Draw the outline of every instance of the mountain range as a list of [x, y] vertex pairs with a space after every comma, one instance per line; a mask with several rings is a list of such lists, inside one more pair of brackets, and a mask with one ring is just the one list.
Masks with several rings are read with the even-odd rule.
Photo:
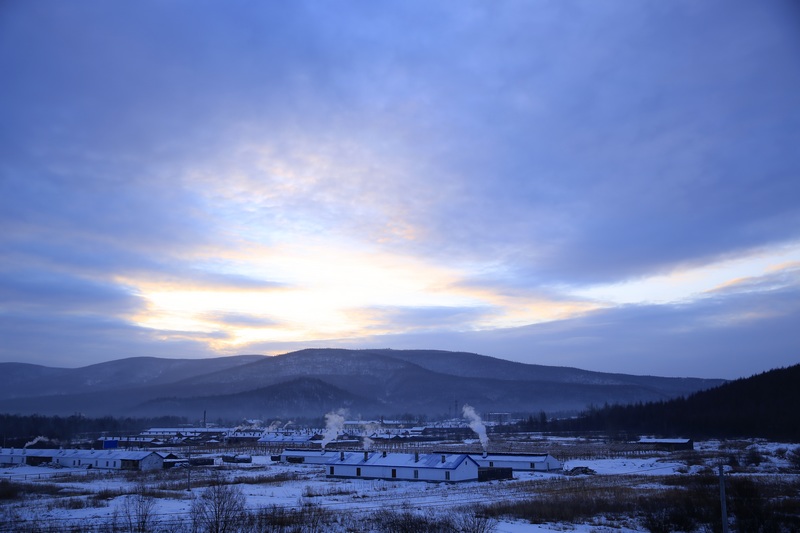
[[472, 353], [425, 350], [372, 350], [308, 349], [276, 356], [246, 355], [206, 359], [169, 359], [150, 357], [127, 358], [74, 369], [48, 367], [23, 363], [0, 363], [0, 413], [64, 415], [79, 413], [89, 416], [146, 416], [177, 415], [197, 419], [207, 412], [210, 419], [319, 417], [332, 410], [345, 408], [352, 417], [396, 416], [402, 414], [453, 415], [455, 406], [469, 403], [482, 412], [510, 412], [515, 413], [580, 411], [590, 405], [654, 401], [683, 396], [723, 384], [724, 379], [674, 378], [593, 372], [574, 368], [524, 364]]

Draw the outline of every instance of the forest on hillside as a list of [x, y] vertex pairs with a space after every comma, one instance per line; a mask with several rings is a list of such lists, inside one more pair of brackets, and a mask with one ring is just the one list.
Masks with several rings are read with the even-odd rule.
[[171, 416], [150, 418], [116, 418], [112, 417], [90, 418], [78, 414], [65, 417], [55, 416], [7, 414], [0, 414], [0, 436], [4, 447], [22, 447], [33, 440], [44, 443], [66, 443], [78, 439], [95, 439], [101, 435], [113, 436], [140, 432], [150, 427], [174, 427], [187, 422], [185, 418]]
[[665, 437], [720, 438], [751, 437], [798, 442], [800, 438], [800, 364], [789, 367], [777, 369], [729, 382], [717, 387], [672, 400], [624, 405], [607, 405], [601, 408], [592, 407], [576, 418], [551, 421], [548, 429], [552, 431], [601, 431], [611, 434], [620, 433], [650, 434]]

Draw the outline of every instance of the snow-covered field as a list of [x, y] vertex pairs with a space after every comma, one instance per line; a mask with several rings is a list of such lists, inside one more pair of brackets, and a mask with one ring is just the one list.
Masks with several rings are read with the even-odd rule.
[[[699, 442], [692, 453], [653, 452], [643, 456], [576, 460], [567, 460], [564, 471], [585, 466], [595, 474], [572, 477], [559, 473], [515, 472], [513, 480], [454, 484], [371, 480], [327, 480], [322, 466], [280, 464], [272, 462], [268, 456], [253, 456], [253, 463], [129, 474], [23, 466], [0, 469], [0, 477], [25, 488], [16, 498], [0, 499], [0, 531], [36, 531], [61, 530], [78, 523], [86, 531], [109, 531], [137, 513], [133, 502], [137, 493], [147, 500], [151, 530], [177, 530], [188, 524], [193, 505], [214, 480], [240, 488], [248, 511], [270, 508], [293, 509], [324, 509], [337, 519], [320, 529], [359, 530], [354, 524], [378, 513], [387, 511], [433, 517], [450, 513], [473, 514], [484, 506], [511, 501], [536, 501], [537, 496], [552, 494], [584, 482], [603, 487], [632, 487], [643, 490], [661, 487], [670, 478], [713, 474], [715, 466], [735, 452], [743, 458], [753, 448], [759, 452], [760, 464], [726, 469], [729, 475], [772, 475], [797, 480], [784, 453], [794, 446], [760, 442], [739, 443], [729, 449], [729, 442]], [[567, 522], [532, 524], [527, 521], [498, 517], [482, 522], [486, 530], [509, 533], [536, 531], [649, 531], [635, 520], [599, 515], [575, 523]], [[461, 530], [479, 530], [477, 526], [465, 527]]]

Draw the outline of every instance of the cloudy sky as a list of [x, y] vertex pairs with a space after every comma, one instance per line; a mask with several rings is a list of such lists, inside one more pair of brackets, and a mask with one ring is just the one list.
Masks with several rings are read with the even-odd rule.
[[307, 347], [424, 348], [469, 351], [519, 361], [626, 373], [733, 378], [800, 362], [800, 7], [790, 0], [492, 1], [103, 1], [9, 0], [0, 8], [0, 360], [73, 367], [129, 356], [198, 357], [250, 353], [276, 354]]

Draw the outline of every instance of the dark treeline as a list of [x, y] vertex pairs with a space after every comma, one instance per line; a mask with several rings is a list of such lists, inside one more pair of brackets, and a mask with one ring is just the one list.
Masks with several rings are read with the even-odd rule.
[[58, 443], [63, 443], [78, 439], [95, 438], [101, 435], [115, 435], [137, 433], [150, 427], [173, 427], [177, 425], [186, 423], [186, 418], [169, 416], [150, 418], [115, 418], [110, 416], [99, 418], [89, 418], [79, 415], [73, 415], [65, 417], [56, 416], [0, 414], [0, 436], [3, 440], [4, 447], [22, 446], [38, 437], [43, 437], [48, 440]]
[[800, 440], [800, 364], [787, 368], [775, 369], [752, 377], [739, 379], [708, 390], [695, 393], [688, 397], [664, 401], [623, 405], [615, 405], [589, 409], [577, 418], [551, 421], [548, 430], [565, 431], [601, 431], [611, 433], [626, 433], [651, 434], [666, 437], [718, 438], [755, 437], [796, 442]]

